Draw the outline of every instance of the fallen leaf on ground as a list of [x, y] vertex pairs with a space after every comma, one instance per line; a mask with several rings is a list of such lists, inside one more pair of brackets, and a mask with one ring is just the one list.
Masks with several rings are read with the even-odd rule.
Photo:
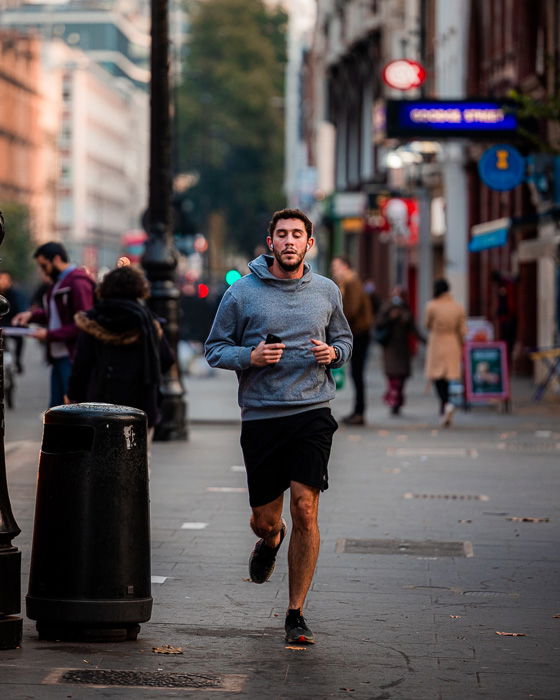
[[348, 692], [354, 692], [355, 689], [353, 688], [340, 688], [340, 690]]
[[170, 645], [164, 645], [159, 647], [153, 647], [151, 652], [158, 654], [183, 654], [183, 650], [182, 647], [174, 647]]
[[524, 517], [517, 516], [507, 517], [507, 520], [515, 522], [531, 522], [535, 523], [540, 522], [549, 522], [551, 518], [547, 517], [530, 517], [522, 516]]
[[496, 634], [502, 636], [506, 636], [519, 637], [526, 636], [526, 634], [524, 633], [508, 632], [496, 631]]
[[560, 614], [556, 614], [552, 617], [559, 619], [560, 618]]
[[468, 524], [472, 523], [472, 520], [468, 519], [461, 519], [463, 520], [458, 520], [458, 523], [463, 524]]
[[284, 648], [288, 649], [293, 650], [307, 650], [307, 647], [303, 646], [287, 646]]
[[450, 618], [455, 619], [459, 619], [463, 616], [457, 615], [450, 615]]

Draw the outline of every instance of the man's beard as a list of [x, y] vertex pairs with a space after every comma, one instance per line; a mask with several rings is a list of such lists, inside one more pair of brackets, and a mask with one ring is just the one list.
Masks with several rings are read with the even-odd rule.
[[57, 269], [57, 268], [53, 266], [51, 270], [50, 272], [49, 270], [48, 276], [54, 284], [56, 282], [59, 277], [61, 273], [61, 271]]
[[281, 255], [278, 251], [274, 250], [274, 256], [277, 261], [279, 265], [283, 270], [287, 272], [291, 272], [299, 268], [305, 256], [305, 253], [300, 254], [294, 253], [297, 257], [297, 261], [292, 263], [287, 263], [282, 261]]

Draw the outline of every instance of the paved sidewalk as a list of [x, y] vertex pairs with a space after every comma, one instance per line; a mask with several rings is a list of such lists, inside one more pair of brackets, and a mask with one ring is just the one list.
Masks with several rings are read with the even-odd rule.
[[[138, 641], [115, 644], [79, 644], [38, 642], [32, 621], [25, 620], [23, 648], [0, 653], [0, 696], [12, 700], [27, 698], [294, 698], [357, 698], [361, 700], [554, 699], [560, 696], [560, 602], [558, 598], [559, 552], [560, 423], [554, 403], [539, 405], [538, 414], [520, 412], [503, 416], [488, 407], [459, 415], [456, 429], [438, 431], [434, 397], [424, 395], [421, 379], [411, 384], [409, 408], [402, 419], [390, 419], [385, 409], [374, 405], [366, 429], [341, 429], [336, 436], [330, 468], [331, 486], [321, 499], [322, 549], [306, 612], [319, 644], [310, 648], [285, 647], [282, 628], [287, 596], [286, 547], [282, 548], [272, 581], [259, 587], [247, 581], [247, 559], [255, 539], [248, 527], [248, 511], [238, 429], [227, 392], [232, 388], [230, 378], [187, 381], [192, 426], [189, 443], [155, 443], [151, 474], [152, 530], [153, 618], [143, 626]], [[21, 380], [16, 411], [7, 414], [7, 458], [12, 506], [23, 533], [13, 542], [23, 551], [23, 593], [27, 587], [40, 430], [38, 419], [45, 371], [33, 362]], [[56, 669], [143, 671], [139, 684], [154, 677], [190, 681], [191, 688], [169, 689], [80, 686], [56, 682]], [[347, 412], [351, 395], [346, 388], [332, 408], [339, 417]], [[165, 656], [152, 653], [152, 648], [166, 644], [184, 648], [182, 655]], [[202, 412], [202, 398], [214, 403], [214, 424]], [[192, 685], [216, 682], [231, 690], [192, 689]], [[545, 518], [539, 522], [522, 521], [524, 517]]]

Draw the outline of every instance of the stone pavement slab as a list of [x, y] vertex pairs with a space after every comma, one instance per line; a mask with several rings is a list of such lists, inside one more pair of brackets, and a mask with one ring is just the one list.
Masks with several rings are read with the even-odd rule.
[[[488, 411], [483, 418], [443, 432], [431, 418], [423, 429], [414, 421], [355, 429], [342, 428], [337, 432], [330, 465], [331, 487], [321, 498], [320, 517], [322, 544], [318, 567], [305, 611], [319, 644], [310, 648], [287, 648], [283, 640], [283, 620], [287, 599], [286, 547], [282, 548], [272, 581], [259, 587], [247, 581], [247, 560], [255, 539], [248, 527], [249, 514], [237, 425], [194, 423], [188, 443], [155, 443], [151, 472], [152, 562], [154, 610], [136, 642], [91, 644], [39, 642], [32, 621], [25, 620], [22, 649], [0, 652], [0, 698], [220, 698], [358, 698], [362, 700], [520, 700], [526, 698], [554, 700], [560, 696], [560, 603], [557, 584], [560, 571], [559, 469], [560, 421], [553, 415], [539, 417], [540, 426], [522, 416], [505, 438], [502, 418]], [[14, 542], [23, 553], [23, 593], [27, 589], [40, 429], [37, 419], [41, 394], [24, 382], [32, 377], [32, 367], [22, 379], [17, 410], [7, 414], [7, 457], [11, 501], [22, 532]], [[344, 539], [471, 542], [473, 557], [345, 553], [339, 542]], [[59, 669], [100, 670], [151, 674], [149, 678], [192, 679], [191, 689], [100, 687], [52, 682]], [[237, 690], [194, 689], [205, 680], [237, 684]], [[152, 648], [166, 644], [183, 647], [183, 655], [154, 655]], [[522, 516], [549, 518], [541, 523], [507, 519]], [[183, 528], [184, 523], [205, 523], [203, 528]], [[498, 631], [526, 635], [499, 637]], [[428, 407], [427, 399], [418, 398], [418, 406]]]

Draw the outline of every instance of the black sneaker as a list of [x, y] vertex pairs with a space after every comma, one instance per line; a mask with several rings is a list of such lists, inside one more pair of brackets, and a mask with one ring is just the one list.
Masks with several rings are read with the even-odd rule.
[[251, 581], [255, 583], [261, 584], [269, 580], [274, 570], [275, 566], [276, 556], [285, 536], [287, 529], [286, 521], [282, 518], [282, 527], [280, 533], [280, 541], [278, 545], [273, 548], [266, 545], [263, 539], [258, 540], [251, 554], [249, 562], [249, 570]]
[[287, 614], [285, 623], [286, 639], [286, 643], [294, 643], [315, 644], [315, 639], [313, 633], [309, 628], [304, 618], [299, 609], [290, 609]]

